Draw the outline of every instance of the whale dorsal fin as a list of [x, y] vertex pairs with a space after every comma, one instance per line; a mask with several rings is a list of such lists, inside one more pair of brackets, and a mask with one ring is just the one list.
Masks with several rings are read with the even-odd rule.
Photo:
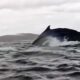
[[50, 25], [46, 28], [45, 32], [47, 29], [47, 31], [50, 30]]

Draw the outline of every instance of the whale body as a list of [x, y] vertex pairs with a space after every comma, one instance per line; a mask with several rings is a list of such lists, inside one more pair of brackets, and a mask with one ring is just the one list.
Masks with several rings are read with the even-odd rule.
[[79, 32], [75, 30], [66, 28], [62, 28], [50, 29], [50, 26], [48, 26], [44, 32], [31, 44], [36, 45], [42, 46], [43, 45], [48, 45], [49, 43], [52, 39], [52, 38], [56, 38], [55, 39], [60, 41], [61, 42], [65, 41], [63, 40], [72, 41], [80, 41], [80, 32]]

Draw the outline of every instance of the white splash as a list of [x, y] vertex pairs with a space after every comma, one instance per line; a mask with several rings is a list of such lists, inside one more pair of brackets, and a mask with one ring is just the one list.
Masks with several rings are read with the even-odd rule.
[[66, 37], [65, 39], [64, 37], [64, 41], [61, 42], [61, 41], [56, 38], [50, 37], [51, 36], [47, 37], [45, 41], [42, 45], [45, 46], [61, 46], [68, 45], [72, 45], [79, 44], [80, 42], [78, 41], [67, 41]]

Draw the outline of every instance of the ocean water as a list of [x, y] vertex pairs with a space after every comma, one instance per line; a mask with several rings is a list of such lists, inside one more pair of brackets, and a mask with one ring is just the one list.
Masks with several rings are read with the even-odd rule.
[[80, 43], [78, 42], [64, 42], [64, 44], [62, 45], [58, 44], [60, 43], [55, 43], [58, 45], [54, 45], [54, 43], [53, 43], [48, 46], [34, 46], [30, 44], [33, 42], [29, 41], [16, 41], [18, 42], [14, 42], [8, 43], [9, 42], [0, 43], [0, 80], [80, 80]]

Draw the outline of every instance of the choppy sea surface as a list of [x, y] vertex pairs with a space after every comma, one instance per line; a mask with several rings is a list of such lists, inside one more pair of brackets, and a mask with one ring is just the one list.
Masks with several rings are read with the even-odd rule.
[[[35, 46], [31, 45], [32, 42], [30, 41], [18, 41], [16, 42], [12, 42], [10, 43], [6, 42], [0, 43], [0, 80], [80, 80], [80, 44], [78, 41], [76, 44], [76, 42], [68, 44], [53, 46], [41, 46], [43, 47]], [[50, 44], [53, 45], [55, 44]]]

